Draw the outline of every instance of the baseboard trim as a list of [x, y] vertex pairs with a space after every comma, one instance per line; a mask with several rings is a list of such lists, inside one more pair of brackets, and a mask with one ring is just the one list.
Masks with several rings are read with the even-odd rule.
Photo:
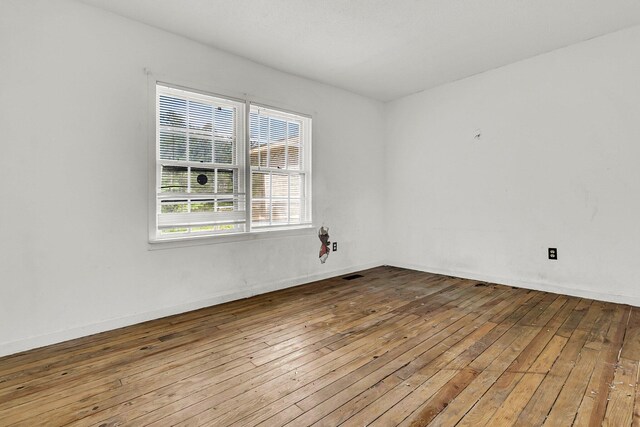
[[360, 265], [307, 276], [286, 279], [252, 287], [241, 291], [218, 293], [204, 299], [129, 316], [112, 319], [87, 325], [0, 344], [0, 357], [59, 343], [148, 321], [199, 309], [274, 291], [356, 272], [384, 265], [381, 262]]
[[595, 292], [574, 287], [570, 287], [554, 284], [535, 282], [518, 279], [488, 275], [480, 273], [457, 270], [454, 271], [435, 267], [399, 262], [389, 262], [385, 265], [438, 274], [505, 285], [534, 290], [585, 298], [602, 301], [624, 304], [640, 307], [640, 298], [631, 296]]

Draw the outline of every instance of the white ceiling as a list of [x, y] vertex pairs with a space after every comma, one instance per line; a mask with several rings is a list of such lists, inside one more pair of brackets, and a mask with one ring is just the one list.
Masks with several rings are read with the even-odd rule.
[[390, 100], [578, 42], [640, 23], [640, 0], [179, 0], [80, 0], [118, 14], [198, 41], [286, 72], [316, 80], [384, 101]]

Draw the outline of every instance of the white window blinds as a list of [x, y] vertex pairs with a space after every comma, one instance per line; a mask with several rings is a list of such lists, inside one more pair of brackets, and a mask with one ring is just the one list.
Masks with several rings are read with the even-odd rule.
[[246, 204], [243, 143], [244, 139], [243, 103], [157, 85], [157, 154], [156, 180], [157, 186], [157, 227], [159, 235], [209, 234], [244, 231], [246, 227]]
[[311, 120], [306, 117], [257, 106], [251, 106], [249, 122], [250, 144], [251, 193], [251, 214], [252, 227], [256, 228], [303, 224], [311, 222], [310, 165], [310, 150]]
[[156, 240], [257, 231], [311, 224], [311, 118], [304, 116], [157, 83], [156, 88], [155, 202], [155, 227], [152, 227], [150, 240]]

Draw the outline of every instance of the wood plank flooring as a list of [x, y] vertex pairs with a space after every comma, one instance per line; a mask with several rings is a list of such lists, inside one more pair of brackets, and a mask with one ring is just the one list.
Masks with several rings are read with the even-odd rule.
[[365, 270], [354, 280], [335, 278], [128, 327], [11, 356], [0, 359], [0, 426], [176, 426], [338, 426], [510, 426], [618, 426], [640, 425], [640, 390], [638, 383], [640, 352], [640, 310], [633, 307], [388, 267]]

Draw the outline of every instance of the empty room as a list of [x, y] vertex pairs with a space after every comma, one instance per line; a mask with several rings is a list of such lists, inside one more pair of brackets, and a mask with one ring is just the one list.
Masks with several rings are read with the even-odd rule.
[[640, 1], [631, 0], [0, 0], [0, 426], [613, 426], [640, 426]]

